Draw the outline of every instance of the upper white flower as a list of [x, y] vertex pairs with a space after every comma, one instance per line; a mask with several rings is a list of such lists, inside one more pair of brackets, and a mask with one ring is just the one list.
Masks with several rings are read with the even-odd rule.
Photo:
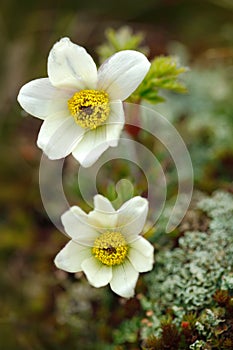
[[115, 210], [108, 199], [100, 195], [94, 196], [94, 210], [87, 214], [75, 205], [62, 215], [61, 219], [65, 230], [71, 239], [63, 249], [58, 254], [55, 259], [55, 264], [59, 268], [69, 272], [76, 272], [83, 271], [92, 286], [99, 288], [110, 283], [111, 289], [120, 296], [128, 298], [134, 296], [134, 289], [140, 272], [145, 272], [151, 270], [153, 265], [153, 254], [154, 248], [147, 240], [140, 235], [144, 226], [148, 211], [148, 201], [144, 198], [138, 196], [131, 199], [123, 204], [120, 209]]
[[44, 120], [38, 136], [37, 144], [50, 159], [59, 159], [65, 157], [72, 152], [73, 156], [85, 167], [91, 166], [109, 146], [117, 146], [120, 134], [124, 124], [124, 114], [122, 102], [138, 87], [150, 68], [150, 63], [142, 53], [131, 50], [122, 51], [115, 54], [102, 64], [98, 70], [92, 58], [84, 48], [73, 43], [67, 38], [63, 38], [52, 47], [48, 59], [48, 78], [36, 79], [24, 85], [19, 92], [18, 99], [21, 106], [30, 114]]

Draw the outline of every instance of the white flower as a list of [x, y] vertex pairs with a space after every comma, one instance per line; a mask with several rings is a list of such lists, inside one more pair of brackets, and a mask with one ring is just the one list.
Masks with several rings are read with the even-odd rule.
[[36, 79], [24, 85], [19, 92], [18, 99], [21, 106], [30, 114], [44, 120], [38, 136], [37, 144], [50, 159], [59, 159], [65, 157], [70, 153], [85, 167], [91, 166], [109, 146], [115, 147], [118, 143], [120, 133], [124, 125], [124, 114], [122, 102], [137, 88], [149, 70], [150, 64], [146, 57], [141, 52], [127, 50], [116, 53], [101, 65], [98, 71], [92, 58], [84, 48], [73, 43], [67, 38], [63, 38], [52, 47], [48, 59], [48, 78]]
[[120, 209], [115, 210], [108, 199], [100, 195], [94, 196], [94, 210], [87, 214], [75, 205], [62, 215], [61, 219], [65, 230], [71, 239], [63, 249], [58, 254], [55, 259], [55, 264], [59, 268], [72, 273], [83, 271], [88, 279], [90, 284], [98, 288], [110, 284], [111, 289], [120, 296], [128, 298], [134, 296], [134, 289], [140, 272], [146, 272], [152, 269], [153, 263], [153, 246], [144, 238], [139, 234], [142, 232], [146, 219], [148, 211], [148, 200], [139, 196], [133, 198], [123, 204]]

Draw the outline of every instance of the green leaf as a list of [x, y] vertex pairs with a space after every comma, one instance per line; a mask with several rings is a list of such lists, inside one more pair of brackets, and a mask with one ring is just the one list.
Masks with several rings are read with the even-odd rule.
[[132, 102], [137, 102], [141, 100], [146, 100], [153, 104], [166, 101], [163, 97], [159, 95], [159, 90], [168, 90], [173, 91], [179, 93], [186, 93], [187, 90], [183, 83], [178, 80], [180, 75], [188, 70], [188, 67], [179, 66], [178, 62], [176, 57], [172, 56], [161, 56], [154, 59], [151, 63], [150, 69], [148, 73], [143, 81], [134, 93], [130, 96], [129, 101]]
[[139, 32], [134, 34], [131, 28], [127, 26], [124, 26], [117, 30], [110, 28], [107, 29], [105, 34], [107, 41], [101, 45], [97, 48], [97, 52], [101, 63], [115, 53], [122, 50], [136, 50], [148, 55], [149, 50], [148, 47], [141, 46], [144, 39], [143, 33]]

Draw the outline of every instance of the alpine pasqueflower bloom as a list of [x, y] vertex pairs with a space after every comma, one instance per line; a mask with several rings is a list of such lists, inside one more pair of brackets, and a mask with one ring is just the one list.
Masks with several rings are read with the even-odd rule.
[[109, 146], [113, 147], [117, 146], [120, 134], [124, 124], [124, 114], [122, 102], [138, 87], [150, 68], [150, 62], [142, 53], [131, 50], [119, 51], [103, 63], [98, 70], [92, 58], [84, 48], [71, 42], [69, 38], [63, 38], [53, 46], [48, 57], [48, 77], [34, 80], [24, 85], [19, 92], [18, 101], [25, 111], [34, 116], [44, 120], [38, 136], [37, 144], [50, 159], [60, 159], [72, 153], [82, 166], [87, 167], [92, 165]]
[[133, 296], [137, 280], [140, 272], [146, 272], [151, 270], [153, 265], [153, 256], [154, 248], [147, 240], [140, 235], [144, 227], [148, 211], [148, 200], [139, 196], [134, 197], [126, 202], [117, 210], [114, 209], [110, 201], [101, 195], [94, 196], [94, 210], [87, 214], [81, 210], [78, 206], [74, 206], [62, 215], [61, 219], [65, 230], [71, 239], [55, 258], [55, 263], [58, 268], [73, 273], [83, 271], [91, 285], [98, 288], [110, 284], [111, 289], [117, 294], [128, 299]]

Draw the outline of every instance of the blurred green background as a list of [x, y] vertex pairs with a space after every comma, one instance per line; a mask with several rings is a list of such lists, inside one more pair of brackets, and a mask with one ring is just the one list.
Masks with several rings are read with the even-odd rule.
[[[232, 191], [233, 155], [232, 146], [233, 106], [232, 98], [233, 24], [233, 2], [229, 0], [150, 0], [143, 1], [119, 0], [115, 2], [106, 0], [72, 1], [30, 1], [2, 0], [0, 7], [0, 43], [1, 49], [0, 72], [0, 155], [1, 161], [0, 184], [0, 335], [0, 348], [4, 350], [59, 349], [104, 349], [104, 344], [112, 342], [112, 329], [117, 328], [122, 319], [131, 315], [138, 306], [135, 301], [130, 301], [119, 311], [119, 299], [106, 290], [95, 290], [88, 286], [80, 276], [70, 276], [56, 269], [53, 264], [53, 258], [67, 239], [50, 223], [43, 207], [39, 194], [38, 173], [41, 152], [36, 146], [36, 139], [40, 125], [40, 121], [25, 114], [17, 103], [16, 98], [20, 87], [28, 81], [47, 75], [46, 66], [48, 53], [53, 44], [61, 37], [68, 36], [75, 42], [86, 47], [97, 61], [96, 49], [105, 39], [104, 34], [107, 27], [119, 28], [123, 25], [129, 25], [136, 31], [143, 31], [145, 35], [145, 43], [150, 49], [150, 56], [175, 53], [192, 69], [187, 75], [186, 82], [190, 94], [179, 96], [172, 94], [167, 96], [167, 103], [157, 107], [174, 122], [188, 145], [194, 165], [195, 177], [195, 186], [199, 189], [210, 192], [219, 187]], [[74, 294], [80, 302], [70, 306]], [[71, 317], [75, 308], [76, 318]]]

